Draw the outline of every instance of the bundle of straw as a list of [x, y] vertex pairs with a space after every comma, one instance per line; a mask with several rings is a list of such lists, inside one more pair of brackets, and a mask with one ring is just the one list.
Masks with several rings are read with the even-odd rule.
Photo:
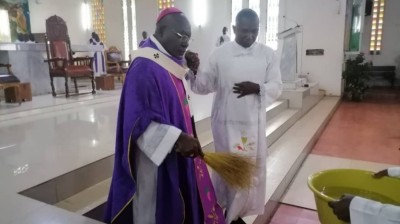
[[[233, 153], [209, 152], [202, 152], [201, 158], [203, 159], [208, 166], [212, 168], [215, 172], [219, 174], [222, 179], [231, 187], [239, 190], [242, 189], [249, 189], [252, 185], [252, 179], [256, 167], [254, 163], [251, 158], [243, 156]], [[193, 130], [193, 134], [195, 138], [199, 138], [197, 136], [195, 121], [194, 117], [192, 115], [191, 120]]]
[[202, 157], [206, 164], [212, 168], [215, 172], [219, 174], [222, 179], [231, 187], [237, 189], [247, 189], [251, 187], [252, 183], [252, 178], [256, 167], [252, 159], [238, 154], [232, 153], [210, 152], [204, 152], [204, 156]]

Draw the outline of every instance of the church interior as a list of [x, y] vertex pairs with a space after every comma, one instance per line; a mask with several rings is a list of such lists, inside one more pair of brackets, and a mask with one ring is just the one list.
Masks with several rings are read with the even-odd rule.
[[[265, 114], [267, 122], [265, 133], [267, 145], [265, 213], [261, 215], [243, 217], [245, 223], [264, 224], [334, 224], [322, 220], [316, 192], [312, 191], [311, 176], [321, 171], [336, 169], [355, 169], [375, 172], [400, 165], [400, 31], [400, 0], [115, 0], [0, 0], [0, 224], [42, 224], [47, 223], [70, 224], [89, 224], [103, 223], [104, 210], [113, 174], [118, 107], [127, 72], [132, 61], [132, 54], [139, 48], [140, 42], [154, 34], [158, 12], [169, 7], [176, 7], [184, 12], [191, 24], [191, 41], [188, 49], [199, 54], [200, 62], [206, 62], [221, 38], [223, 27], [227, 27], [227, 34], [233, 42], [236, 36], [232, 28], [237, 13], [244, 8], [254, 9], [260, 20], [258, 41], [273, 49], [279, 58], [283, 85], [281, 97], [266, 108]], [[194, 116], [199, 141], [205, 152], [215, 150], [211, 126], [212, 94], [201, 96], [188, 90], [191, 98], [191, 112]]]

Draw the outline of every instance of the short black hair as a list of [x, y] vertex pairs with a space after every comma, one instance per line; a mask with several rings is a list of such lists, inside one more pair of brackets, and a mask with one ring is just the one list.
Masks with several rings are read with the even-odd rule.
[[235, 20], [236, 24], [241, 20], [247, 18], [245, 19], [250, 19], [259, 20], [259, 18], [257, 14], [254, 10], [247, 8], [243, 9], [237, 14], [237, 15]]

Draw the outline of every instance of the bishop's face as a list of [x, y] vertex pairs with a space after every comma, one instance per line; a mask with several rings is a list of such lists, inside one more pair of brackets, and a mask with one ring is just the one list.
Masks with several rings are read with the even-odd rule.
[[235, 35], [236, 35], [235, 40], [238, 44], [245, 48], [247, 48], [251, 46], [256, 40], [259, 32], [259, 19], [257, 18], [241, 18], [233, 28]]
[[182, 58], [184, 55], [189, 45], [189, 41], [191, 37], [191, 27], [189, 21], [185, 18], [187, 17], [182, 16], [182, 17], [176, 19], [173, 24], [170, 24], [164, 31], [162, 35], [162, 40], [160, 41], [164, 48], [173, 56], [178, 58]]

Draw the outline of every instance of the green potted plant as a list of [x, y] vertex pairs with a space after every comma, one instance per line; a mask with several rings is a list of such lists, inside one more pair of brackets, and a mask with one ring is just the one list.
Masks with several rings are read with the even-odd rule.
[[370, 72], [370, 64], [365, 61], [364, 54], [360, 53], [353, 59], [349, 58], [346, 62], [345, 70], [342, 75], [342, 76], [345, 81], [344, 95], [348, 100], [355, 101], [359, 101], [363, 100], [365, 92], [368, 87], [366, 82], [370, 77], [369, 70]]

